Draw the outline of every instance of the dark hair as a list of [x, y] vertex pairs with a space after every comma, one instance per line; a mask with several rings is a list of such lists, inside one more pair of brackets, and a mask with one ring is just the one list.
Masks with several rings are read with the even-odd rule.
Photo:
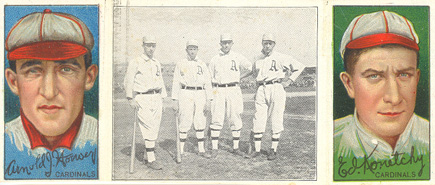
[[[410, 48], [397, 44], [384, 44], [386, 45], [381, 45], [367, 48], [359, 49], [346, 49], [344, 54], [343, 57], [344, 64], [344, 68], [347, 73], [351, 75], [353, 74], [356, 63], [359, 59], [359, 58], [362, 54], [375, 48], [399, 48], [399, 47], [408, 49], [412, 50]], [[415, 51], [417, 55], [417, 69], [419, 65], [419, 60], [420, 56], [418, 51], [414, 50], [412, 51]]]
[[[91, 52], [87, 52], [84, 56], [85, 65], [85, 69], [87, 69], [90, 65], [91, 67], [92, 61], [92, 56]], [[9, 65], [9, 68], [13, 70], [15, 73], [16, 71], [16, 60], [10, 60], [8, 61]]]

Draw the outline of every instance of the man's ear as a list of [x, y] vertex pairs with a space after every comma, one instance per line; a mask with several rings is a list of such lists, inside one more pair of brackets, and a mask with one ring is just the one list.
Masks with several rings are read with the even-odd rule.
[[15, 95], [18, 95], [18, 88], [17, 79], [17, 75], [12, 69], [8, 68], [5, 71], [5, 75], [7, 83], [11, 90]]
[[420, 69], [417, 69], [417, 75], [416, 76], [417, 80], [417, 84], [418, 84], [420, 77], [421, 72]]
[[93, 86], [95, 82], [96, 78], [98, 74], [98, 67], [95, 65], [91, 65], [91, 67], [90, 65], [86, 71], [86, 78], [85, 89], [86, 91], [92, 89]]
[[342, 72], [341, 74], [340, 72], [340, 78], [342, 82], [346, 89], [349, 96], [349, 97], [353, 99], [354, 97], [354, 87], [352, 82], [352, 78], [351, 75], [346, 72]]

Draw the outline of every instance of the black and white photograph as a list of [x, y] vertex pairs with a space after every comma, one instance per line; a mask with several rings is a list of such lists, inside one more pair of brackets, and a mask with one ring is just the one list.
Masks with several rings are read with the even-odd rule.
[[113, 12], [113, 63], [112, 67], [113, 107], [113, 142], [112, 180], [217, 180], [240, 181], [315, 181], [317, 177], [317, 100], [318, 27], [318, 7], [175, 7], [115, 6]]

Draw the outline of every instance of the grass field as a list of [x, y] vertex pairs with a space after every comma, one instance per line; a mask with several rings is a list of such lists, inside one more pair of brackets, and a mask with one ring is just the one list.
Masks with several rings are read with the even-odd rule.
[[[139, 128], [136, 133], [136, 150], [135, 173], [129, 174], [130, 155], [134, 117], [132, 109], [124, 98], [116, 98], [119, 94], [114, 93], [115, 99], [113, 103], [114, 107], [113, 156], [113, 179], [120, 180], [124, 179], [173, 180], [316, 180], [316, 116], [315, 96], [299, 96], [287, 98], [284, 125], [285, 129], [282, 134], [278, 148], [278, 160], [268, 161], [264, 152], [260, 157], [253, 159], [247, 159], [231, 154], [228, 150], [232, 147], [231, 134], [227, 123], [221, 133], [219, 156], [215, 159], [206, 159], [197, 155], [196, 139], [192, 129], [188, 134], [188, 140], [186, 144], [186, 151], [190, 154], [184, 157], [181, 164], [175, 163], [176, 143], [176, 131], [173, 110], [168, 108], [164, 111], [156, 148], [156, 157], [164, 166], [163, 170], [155, 171], [148, 168], [141, 162], [144, 151], [144, 144]], [[244, 125], [242, 129], [240, 148], [246, 152], [248, 147], [249, 135], [251, 129], [254, 110], [254, 102], [249, 100], [244, 103], [244, 112], [242, 116]], [[271, 143], [270, 123], [268, 124], [263, 139], [262, 150], [269, 150]], [[206, 143], [208, 149], [212, 148], [209, 138]], [[164, 106], [168, 106], [168, 102], [164, 102]]]

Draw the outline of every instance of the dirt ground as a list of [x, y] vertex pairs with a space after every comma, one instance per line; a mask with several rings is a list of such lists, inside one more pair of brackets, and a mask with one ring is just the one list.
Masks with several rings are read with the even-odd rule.
[[[148, 168], [143, 164], [144, 143], [139, 128], [136, 133], [136, 144], [135, 173], [130, 174], [129, 170], [133, 125], [134, 118], [132, 109], [125, 99], [114, 99], [113, 148], [113, 180], [120, 180], [191, 180], [297, 180], [316, 180], [316, 121], [315, 96], [307, 96], [303, 96], [287, 97], [284, 125], [285, 129], [282, 134], [278, 148], [278, 159], [271, 161], [266, 160], [266, 150], [269, 150], [271, 143], [270, 122], [267, 127], [262, 141], [262, 155], [254, 159], [245, 159], [240, 156], [236, 156], [229, 152], [232, 147], [232, 137], [227, 122], [221, 132], [219, 153], [216, 159], [206, 159], [197, 155], [196, 137], [192, 129], [188, 134], [186, 145], [187, 156], [183, 157], [181, 165], [175, 162], [176, 146], [176, 133], [173, 110], [167, 107], [169, 103], [164, 101], [165, 108], [156, 147], [156, 157], [164, 166], [163, 170], [154, 171]], [[241, 151], [247, 152], [248, 144], [254, 111], [254, 102], [249, 98], [245, 98], [243, 117], [243, 125], [240, 144]], [[207, 149], [211, 150], [211, 141], [209, 137], [206, 142]]]

